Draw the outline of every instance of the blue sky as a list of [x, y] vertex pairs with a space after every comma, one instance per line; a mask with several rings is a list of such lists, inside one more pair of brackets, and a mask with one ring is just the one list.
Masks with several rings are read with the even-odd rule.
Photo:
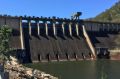
[[93, 17], [109, 8], [119, 0], [0, 0], [0, 14], [16, 15], [20, 16], [19, 15], [38, 16], [43, 16], [47, 17], [51, 16], [49, 17], [55, 16], [63, 18], [65, 17], [66, 18], [70, 18], [70, 17], [73, 13], [78, 11], [82, 12], [82, 14], [81, 18], [88, 18]]

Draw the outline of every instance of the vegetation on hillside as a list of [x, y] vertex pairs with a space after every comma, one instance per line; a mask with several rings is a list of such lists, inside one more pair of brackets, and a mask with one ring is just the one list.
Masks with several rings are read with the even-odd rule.
[[98, 21], [107, 22], [120, 22], [120, 1], [118, 1], [118, 2], [109, 9], [108, 9], [104, 12], [103, 12], [94, 18], [90, 20]]
[[6, 25], [2, 25], [4, 26], [0, 26], [0, 60], [2, 60], [8, 58], [8, 53], [10, 50], [9, 45], [9, 41], [11, 33], [11, 29]]

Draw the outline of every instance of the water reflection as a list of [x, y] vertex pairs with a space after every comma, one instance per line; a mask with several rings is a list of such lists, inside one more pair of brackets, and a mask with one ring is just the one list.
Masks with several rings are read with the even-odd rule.
[[57, 62], [45, 63], [31, 64], [27, 64], [27, 66], [39, 69], [46, 72], [58, 77], [60, 78], [58, 79], [120, 79], [120, 61], [115, 61], [103, 60], [99, 60], [97, 61], [86, 61], [70, 62]]
[[[108, 74], [106, 70], [107, 68], [106, 67], [110, 68], [107, 66], [105, 65], [107, 65], [105, 60], [99, 60], [101, 61], [95, 63], [98, 63], [96, 65], [97, 69], [96, 69], [98, 76], [97, 74], [97, 79], [108, 79]], [[107, 63], [108, 63], [108, 62], [107, 61]]]

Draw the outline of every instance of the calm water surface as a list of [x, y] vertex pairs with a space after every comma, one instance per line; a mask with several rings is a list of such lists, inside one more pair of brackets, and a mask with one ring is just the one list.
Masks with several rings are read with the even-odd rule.
[[116, 61], [104, 60], [100, 60], [98, 61], [75, 61], [67, 62], [69, 61], [65, 62], [55, 62], [43, 63], [31, 64], [27, 64], [26, 66], [38, 69], [40, 69], [40, 70], [55, 76], [58, 77], [60, 78], [58, 79], [120, 79], [120, 61]]

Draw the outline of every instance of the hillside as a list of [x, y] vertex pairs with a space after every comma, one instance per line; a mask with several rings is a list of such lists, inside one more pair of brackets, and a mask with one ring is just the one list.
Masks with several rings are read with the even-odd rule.
[[96, 21], [109, 22], [120, 22], [120, 1], [118, 2], [109, 9], [108, 9], [100, 14], [94, 18], [90, 19]]

